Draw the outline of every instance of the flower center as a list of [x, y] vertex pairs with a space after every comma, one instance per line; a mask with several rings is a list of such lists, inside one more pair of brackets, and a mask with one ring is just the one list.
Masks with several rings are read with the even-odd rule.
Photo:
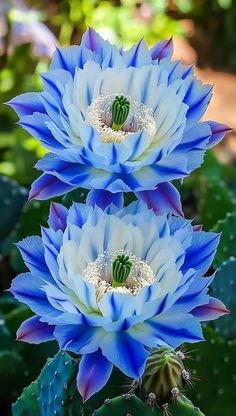
[[112, 275], [113, 279], [112, 280], [112, 285], [113, 287], [117, 287], [124, 286], [132, 267], [132, 263], [130, 260], [129, 256], [128, 256], [124, 254], [121, 254], [117, 256], [112, 265]]
[[127, 96], [112, 94], [110, 94], [105, 96], [101, 95], [94, 99], [88, 108], [86, 114], [85, 121], [93, 126], [99, 132], [102, 143], [122, 143], [128, 135], [144, 129], [152, 139], [156, 132], [156, 125], [152, 109], [143, 104], [138, 103]]
[[95, 286], [96, 290], [97, 301], [99, 301], [106, 292], [116, 292], [130, 294], [135, 296], [142, 287], [151, 285], [155, 281], [155, 276], [150, 266], [144, 261], [129, 252], [125, 252], [123, 249], [110, 252], [105, 252], [99, 256], [94, 262], [89, 263], [83, 274], [83, 278]]
[[130, 108], [130, 103], [127, 99], [127, 98], [122, 95], [120, 96], [116, 96], [112, 104], [112, 129], [116, 131], [121, 130], [128, 116]]

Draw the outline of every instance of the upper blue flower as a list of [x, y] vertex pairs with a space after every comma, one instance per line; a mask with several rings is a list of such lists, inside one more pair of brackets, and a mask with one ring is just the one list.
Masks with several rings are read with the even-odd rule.
[[227, 312], [223, 304], [207, 294], [208, 286], [214, 277], [202, 277], [212, 262], [219, 239], [219, 234], [202, 232], [193, 228], [190, 221], [175, 217], [157, 216], [142, 202], [135, 202], [120, 210], [113, 205], [104, 210], [74, 203], [69, 210], [58, 204], [52, 204], [49, 220], [49, 228], [42, 228], [42, 237], [28, 237], [18, 244], [22, 256], [30, 271], [15, 278], [11, 287], [11, 291], [19, 301], [26, 303], [37, 314], [23, 323], [18, 331], [18, 339], [35, 343], [56, 339], [62, 349], [82, 354], [78, 375], [78, 388], [85, 401], [106, 384], [114, 365], [129, 377], [139, 379], [143, 372], [151, 348], [161, 346], [176, 347], [185, 342], [196, 342], [202, 339], [200, 320], [213, 319]]
[[[31, 198], [45, 199], [62, 194], [78, 187], [88, 188], [93, 191], [89, 194], [89, 203], [102, 206], [111, 201], [121, 207], [123, 192], [133, 191], [158, 212], [163, 212], [165, 207], [177, 214], [181, 214], [181, 206], [177, 192], [168, 181], [184, 177], [202, 163], [205, 150], [211, 147], [220, 140], [228, 129], [224, 124], [200, 121], [207, 107], [211, 97], [211, 86], [203, 84], [194, 77], [192, 66], [184, 66], [179, 61], [171, 62], [172, 48], [172, 41], [161, 41], [150, 50], [143, 39], [129, 51], [120, 50], [101, 38], [93, 29], [89, 29], [84, 35], [80, 46], [73, 46], [55, 51], [49, 71], [42, 75], [44, 90], [40, 93], [27, 93], [16, 97], [8, 103], [13, 107], [20, 117], [19, 124], [39, 140], [50, 152], [35, 166], [45, 173], [32, 185]], [[123, 96], [128, 102], [128, 110], [125, 116], [119, 108], [113, 112], [113, 103], [117, 96]], [[104, 194], [96, 190], [105, 190]], [[121, 118], [121, 122], [114, 123]]]

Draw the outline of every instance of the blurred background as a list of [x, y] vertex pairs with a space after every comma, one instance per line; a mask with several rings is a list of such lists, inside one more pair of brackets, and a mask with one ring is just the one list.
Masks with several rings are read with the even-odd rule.
[[[236, 0], [102, 0], [11, 0], [0, 0], [0, 288], [0, 415], [11, 415], [10, 405], [20, 395], [23, 388], [36, 378], [46, 359], [56, 351], [57, 346], [50, 342], [39, 347], [14, 342], [16, 329], [23, 320], [31, 314], [26, 307], [17, 303], [5, 292], [16, 273], [26, 271], [14, 243], [28, 235], [39, 234], [40, 224], [44, 225], [47, 217], [49, 203], [35, 201], [28, 205], [27, 198], [30, 185], [39, 173], [33, 167], [37, 160], [46, 152], [37, 141], [15, 124], [17, 119], [13, 111], [3, 104], [16, 95], [28, 91], [41, 89], [40, 73], [47, 71], [51, 57], [56, 47], [79, 43], [82, 35], [88, 26], [94, 27], [102, 36], [118, 46], [130, 47], [143, 36], [150, 45], [159, 40], [173, 36], [174, 44], [174, 59], [181, 59], [186, 64], [195, 64], [196, 75], [205, 83], [214, 84], [213, 98], [205, 117], [227, 124], [236, 129]], [[232, 278], [236, 278], [236, 266], [232, 256], [236, 256], [235, 232], [236, 228], [235, 196], [236, 192], [236, 152], [235, 131], [233, 130], [214, 151], [208, 152], [203, 166], [181, 184], [176, 183], [181, 192], [186, 216], [202, 223], [205, 229], [223, 231], [223, 237], [214, 267], [225, 261], [222, 274], [226, 288], [213, 288], [219, 290], [229, 308], [235, 308], [236, 286]], [[205, 329], [210, 340], [209, 347], [200, 347], [200, 352], [188, 366], [198, 372], [201, 382], [196, 380], [196, 390], [189, 394], [208, 416], [217, 416], [221, 408], [225, 416], [236, 416], [234, 397], [236, 378], [236, 315], [232, 314], [215, 327]], [[82, 201], [85, 193], [80, 190], [68, 197], [66, 203], [73, 199]], [[233, 264], [227, 265], [230, 257]]]

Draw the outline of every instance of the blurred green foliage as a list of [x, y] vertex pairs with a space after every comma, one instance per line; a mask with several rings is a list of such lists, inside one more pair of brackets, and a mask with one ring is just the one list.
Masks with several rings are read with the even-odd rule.
[[236, 15], [236, 4], [235, 0], [175, 0], [175, 4], [180, 14], [179, 18], [186, 17], [193, 20], [195, 27], [195, 32], [190, 40], [198, 55], [198, 64], [203, 67], [210, 66], [219, 69], [228, 70], [234, 72], [236, 71], [236, 57], [235, 53], [236, 33], [235, 29]]

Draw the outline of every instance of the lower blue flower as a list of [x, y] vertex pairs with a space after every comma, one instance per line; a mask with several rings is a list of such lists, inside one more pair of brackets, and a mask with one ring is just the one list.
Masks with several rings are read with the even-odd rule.
[[78, 389], [85, 400], [101, 389], [109, 379], [113, 365], [119, 368], [124, 374], [138, 380], [144, 371], [146, 360], [152, 348], [162, 346], [176, 347], [185, 342], [197, 342], [203, 339], [200, 321], [213, 319], [228, 312], [219, 300], [209, 297], [208, 287], [214, 277], [204, 277], [213, 259], [219, 240], [219, 234], [203, 232], [191, 226], [191, 222], [181, 218], [155, 215], [143, 202], [135, 202], [121, 210], [113, 205], [108, 206], [104, 211], [100, 208], [74, 203], [69, 210], [57, 203], [52, 204], [49, 219], [49, 228], [42, 228], [42, 237], [29, 237], [17, 244], [30, 271], [15, 278], [10, 290], [18, 300], [27, 304], [36, 315], [23, 323], [17, 333], [18, 339], [33, 343], [38, 343], [53, 339], [57, 340], [61, 349], [82, 355], [77, 378]]

